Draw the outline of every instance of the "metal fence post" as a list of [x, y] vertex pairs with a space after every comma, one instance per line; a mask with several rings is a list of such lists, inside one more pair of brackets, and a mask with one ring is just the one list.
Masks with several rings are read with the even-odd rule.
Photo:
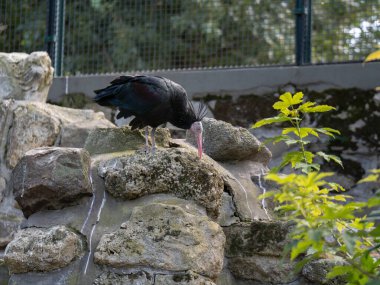
[[64, 40], [64, 30], [65, 8], [65, 0], [58, 0], [57, 11], [57, 17], [56, 30], [57, 42], [55, 52], [55, 75], [57, 76], [61, 76], [63, 72], [63, 63], [62, 65], [63, 60]]
[[311, 11], [312, 0], [296, 0], [296, 5], [294, 13], [295, 13], [296, 31], [296, 45], [295, 49], [296, 57], [296, 64], [298, 65], [311, 64], [311, 25], [312, 9]]
[[55, 66], [55, 40], [56, 42], [55, 33], [56, 9], [56, 0], [47, 0], [48, 11], [48, 15], [46, 25], [46, 30], [45, 41], [44, 46], [45, 44], [45, 49], [49, 55], [52, 61], [52, 65]]

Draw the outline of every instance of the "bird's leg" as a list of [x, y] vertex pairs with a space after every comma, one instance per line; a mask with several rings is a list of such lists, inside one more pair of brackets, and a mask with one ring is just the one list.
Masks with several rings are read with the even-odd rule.
[[153, 156], [154, 155], [156, 150], [155, 138], [155, 134], [156, 128], [152, 128], [151, 134], [152, 146], [151, 152]]
[[145, 152], [148, 153], [149, 151], [149, 128], [147, 125], [145, 128]]

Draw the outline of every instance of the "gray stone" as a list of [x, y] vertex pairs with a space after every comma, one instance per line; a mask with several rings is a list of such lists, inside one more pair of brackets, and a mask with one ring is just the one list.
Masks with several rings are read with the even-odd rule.
[[[202, 122], [204, 130], [204, 152], [212, 158], [218, 161], [245, 160], [253, 160], [267, 165], [271, 158], [271, 153], [265, 146], [261, 146], [261, 144], [247, 129], [235, 127], [228, 123], [210, 118], [204, 118]], [[197, 142], [191, 132], [187, 132], [186, 140], [195, 146]]]
[[82, 254], [84, 245], [81, 237], [70, 229], [64, 226], [56, 226], [48, 229], [34, 228], [29, 228], [21, 230], [17, 233], [14, 239], [8, 244], [4, 258], [5, 263], [8, 267], [11, 273], [21, 273], [33, 271], [50, 271], [67, 266], [71, 262], [76, 258]]
[[[115, 152], [120, 152], [130, 150], [135, 150], [142, 149], [145, 145], [145, 139], [143, 130], [133, 130], [128, 126], [117, 128], [100, 128], [92, 131], [89, 135], [87, 139], [85, 144], [85, 148], [92, 154], [99, 154]], [[164, 128], [158, 128], [156, 131], [156, 146], [168, 147], [169, 145], [170, 134], [168, 129]]]
[[27, 151], [37, 147], [58, 145], [63, 146], [81, 146], [86, 139], [89, 131], [94, 128], [103, 127], [115, 127], [112, 123], [105, 119], [103, 113], [96, 113], [91, 110], [76, 110], [38, 102], [15, 101], [11, 100], [0, 101], [0, 133], [1, 137], [0, 146], [0, 154], [2, 159], [5, 156], [8, 168], [14, 168], [18, 161]]
[[0, 178], [0, 203], [1, 203], [4, 197], [6, 188], [6, 181], [1, 175]]
[[234, 204], [233, 199], [228, 193], [224, 192], [223, 191], [222, 198], [221, 207], [220, 211], [220, 215], [218, 216], [217, 223], [223, 227], [227, 227], [240, 221], [236, 213], [236, 208]]
[[249, 257], [257, 254], [271, 256], [280, 257], [283, 255], [284, 247], [290, 242], [287, 236], [291, 229], [291, 224], [289, 223], [278, 221], [257, 220], [250, 223], [243, 223], [235, 224], [229, 227], [225, 227], [224, 230], [226, 237], [226, 249], [225, 253], [227, 257]]
[[0, 249], [6, 247], [9, 242], [13, 239], [14, 235], [17, 231], [18, 230], [21, 223], [24, 219], [22, 216], [10, 214], [0, 213]]
[[34, 52], [30, 54], [22, 53], [0, 53], [0, 74], [2, 75], [0, 78], [0, 99], [10, 99], [46, 102], [49, 89], [52, 83], [53, 75], [54, 70], [51, 65], [51, 61], [49, 55], [45, 52]]
[[120, 229], [108, 234], [103, 235], [95, 251], [94, 260], [97, 264], [120, 268], [129, 268], [137, 266], [148, 266], [154, 269], [173, 271], [182, 271], [189, 270], [212, 279], [216, 278], [222, 269], [225, 238], [221, 227], [204, 216], [199, 216], [188, 213], [178, 206], [154, 203], [139, 207], [135, 207], [129, 220], [121, 225]]
[[214, 218], [218, 216], [221, 203], [221, 198], [223, 191], [223, 180], [208, 158], [202, 158], [200, 161], [196, 153], [183, 148], [171, 148], [167, 149], [159, 149], [154, 156], [141, 153], [121, 158], [119, 163], [113, 159], [115, 167], [107, 170], [102, 169], [101, 172], [105, 173], [105, 183], [107, 191], [115, 197], [120, 197], [124, 199], [134, 199], [146, 195], [157, 193], [170, 193], [181, 198], [194, 200], [206, 208], [210, 216]]
[[303, 267], [302, 272], [303, 276], [310, 281], [315, 282], [319, 284], [334, 285], [342, 285], [346, 283], [344, 276], [339, 276], [332, 279], [329, 279], [326, 277], [328, 272], [335, 266], [340, 265], [344, 265], [345, 263], [343, 259], [337, 256], [330, 259], [322, 259], [314, 260], [308, 263]]
[[193, 272], [189, 271], [184, 274], [165, 275], [159, 274], [155, 275], [155, 281], [154, 285], [215, 285], [215, 283], [211, 281], [211, 280]]
[[28, 150], [43, 146], [50, 146], [54, 145], [60, 131], [60, 122], [59, 118], [52, 116], [44, 107], [33, 104], [24, 104], [16, 107], [13, 112], [13, 123], [8, 135], [9, 145], [7, 153], [7, 163], [10, 168], [14, 168], [19, 160]]
[[120, 274], [112, 272], [109, 272], [103, 273], [95, 279], [93, 285], [153, 285], [154, 283], [154, 279], [153, 275], [143, 271], [133, 273], [129, 274]]
[[90, 164], [90, 156], [86, 150], [77, 148], [71, 148], [45, 147], [43, 148], [38, 148], [28, 151], [15, 168], [12, 175], [13, 181], [13, 190], [16, 200], [21, 207], [26, 217], [37, 211], [44, 209], [59, 209], [66, 206], [79, 203], [78, 199], [84, 196], [91, 196], [92, 190], [89, 174]]
[[234, 276], [239, 278], [248, 279], [254, 280], [262, 282], [270, 282], [276, 284], [280, 284], [289, 283], [297, 279], [299, 277], [295, 273], [295, 263], [288, 260], [284, 260], [280, 258], [271, 256], [255, 255], [250, 256], [252, 257], [238, 257], [230, 258], [228, 262], [228, 267]]

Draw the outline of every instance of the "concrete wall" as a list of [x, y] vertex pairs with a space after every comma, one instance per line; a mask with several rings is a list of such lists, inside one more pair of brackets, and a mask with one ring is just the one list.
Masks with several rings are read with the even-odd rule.
[[[307, 88], [311, 90], [321, 91], [330, 88], [347, 88], [356, 87], [362, 89], [372, 89], [380, 85], [380, 62], [364, 64], [357, 63], [319, 65], [304, 66], [300, 67], [296, 66], [280, 67], [282, 66], [239, 69], [214, 69], [148, 72], [142, 74], [151, 74], [163, 76], [182, 84], [187, 91], [189, 96], [200, 95], [211, 93], [224, 93], [240, 95], [250, 93], [261, 94], [275, 91], [280, 87], [289, 84], [293, 84], [302, 89]], [[103, 75], [73, 76], [55, 78], [49, 93], [49, 100], [53, 102], [59, 102], [64, 94], [80, 92], [85, 94], [90, 97], [94, 96], [93, 90], [105, 87], [112, 80], [121, 74], [107, 74]]]

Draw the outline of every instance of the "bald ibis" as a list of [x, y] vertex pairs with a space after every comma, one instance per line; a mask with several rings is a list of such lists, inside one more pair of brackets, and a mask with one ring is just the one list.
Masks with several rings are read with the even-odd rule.
[[148, 126], [152, 127], [151, 137], [152, 139], [152, 153], [154, 154], [156, 148], [155, 141], [155, 130], [160, 125], [169, 122], [178, 128], [189, 129], [193, 132], [197, 140], [199, 158], [202, 158], [202, 133], [203, 129], [201, 121], [206, 114], [206, 109], [204, 105], [200, 104], [196, 112], [193, 105], [187, 96], [185, 89], [178, 84], [166, 78], [157, 76], [122, 76], [112, 81], [108, 87], [93, 91], [97, 94], [94, 99], [97, 103], [103, 106], [115, 106], [119, 108], [118, 119], [122, 117], [127, 118], [131, 116], [136, 117], [128, 124], [134, 129], [140, 129], [145, 128], [146, 152], [149, 149], [148, 142], [149, 131]]

